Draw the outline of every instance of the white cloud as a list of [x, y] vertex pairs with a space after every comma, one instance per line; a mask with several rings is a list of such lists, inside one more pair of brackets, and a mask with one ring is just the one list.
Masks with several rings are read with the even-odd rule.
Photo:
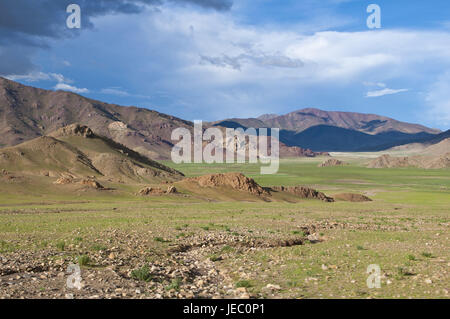
[[370, 91], [367, 92], [366, 97], [380, 97], [386, 95], [390, 95], [409, 91], [409, 89], [393, 89], [385, 88], [385, 89]]
[[[405, 92], [405, 87], [414, 87], [414, 91], [422, 89], [429, 81], [429, 75], [450, 68], [450, 32], [431, 30], [386, 29], [351, 32], [324, 31], [314, 32], [307, 28], [298, 28], [293, 25], [246, 25], [231, 14], [208, 11], [195, 11], [183, 8], [161, 6], [159, 12], [148, 13], [131, 18], [127, 16], [109, 16], [96, 19], [95, 24], [100, 33], [93, 35], [87, 33], [81, 36], [82, 41], [92, 46], [91, 50], [107, 56], [114, 62], [115, 71], [121, 74], [122, 81], [119, 85], [134, 85], [132, 89], [142, 92], [166, 91], [170, 98], [158, 100], [167, 107], [164, 111], [180, 115], [195, 116], [206, 114], [210, 117], [244, 116], [272, 112], [274, 107], [280, 112], [310, 103], [309, 97], [315, 94], [313, 102], [318, 107], [331, 104], [362, 104], [365, 95], [354, 91], [363, 82], [367, 82], [368, 97]], [[126, 48], [117, 47], [113, 50], [105, 44], [125, 41], [137, 49], [132, 52]], [[391, 82], [401, 86], [396, 90], [388, 87]], [[185, 103], [182, 108], [175, 102], [181, 98]]]
[[64, 75], [57, 73], [34, 72], [24, 75], [9, 75], [5, 78], [15, 81], [37, 82], [40, 81], [54, 81], [58, 83], [54, 87], [55, 90], [62, 90], [69, 91], [77, 93], [89, 93], [89, 90], [85, 88], [78, 88], [68, 83], [73, 83], [73, 81], [69, 79], [64, 77]]
[[450, 125], [450, 71], [448, 71], [440, 76], [438, 80], [432, 85], [426, 96], [426, 101], [429, 108], [427, 112], [428, 117], [432, 120], [440, 124], [446, 125]]
[[72, 81], [68, 79], [65, 78], [62, 74], [56, 73], [55, 73], [34, 72], [29, 74], [21, 75], [10, 75], [4, 76], [8, 79], [15, 81], [37, 82], [38, 81], [51, 81], [64, 82], [71, 83]]
[[34, 72], [24, 75], [9, 75], [5, 78], [15, 81], [37, 82], [40, 81], [54, 81], [58, 83], [54, 87], [55, 90], [62, 90], [69, 91], [77, 93], [89, 93], [89, 90], [85, 88], [78, 88], [69, 84], [74, 82], [69, 79], [64, 77], [64, 75], [57, 73]]
[[[163, 8], [161, 12], [146, 21], [148, 36], [149, 45], [162, 44], [164, 48], [176, 47], [179, 42], [184, 42], [183, 50], [174, 54], [181, 69], [191, 74], [207, 72], [214, 76], [207, 81], [239, 81], [254, 82], [270, 79], [294, 78], [306, 81], [353, 80], [369, 72], [378, 73], [385, 71], [385, 80], [396, 74], [412, 73], [411, 65], [422, 63], [426, 59], [435, 63], [441, 62], [450, 63], [450, 32], [391, 30], [348, 32], [325, 31], [306, 35], [296, 30], [286, 30], [238, 24], [228, 14], [197, 12], [175, 9], [167, 10]], [[273, 66], [281, 66], [280, 60], [284, 66], [291, 66], [295, 64], [294, 68], [283, 67], [273, 68]], [[161, 35], [155, 40], [155, 34]], [[226, 66], [221, 68], [210, 66]]]
[[89, 93], [89, 90], [85, 88], [78, 88], [74, 86], [67, 84], [63, 83], [59, 83], [53, 88], [56, 90], [70, 91], [76, 93]]

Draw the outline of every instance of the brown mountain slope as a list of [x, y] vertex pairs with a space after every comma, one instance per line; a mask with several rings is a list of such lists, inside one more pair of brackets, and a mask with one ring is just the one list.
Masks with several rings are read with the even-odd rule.
[[52, 136], [43, 136], [12, 147], [0, 149], [0, 168], [12, 172], [20, 172], [20, 174], [43, 175], [54, 177], [65, 177], [80, 178], [88, 176], [94, 176], [101, 179], [107, 179], [113, 181], [156, 182], [168, 180], [177, 180], [182, 178], [182, 174], [129, 149], [128, 148], [109, 139], [95, 134], [88, 127], [74, 124], [67, 127], [62, 128], [50, 134]]
[[324, 111], [313, 108], [306, 108], [277, 117], [267, 118], [263, 121], [271, 127], [279, 127], [283, 129], [299, 132], [303, 131], [311, 127], [321, 125], [334, 126], [342, 128], [349, 129], [369, 134], [377, 134], [385, 132], [394, 131], [411, 134], [423, 132], [435, 134], [440, 132], [437, 130], [431, 129], [421, 125], [402, 122], [386, 117], [373, 114], [366, 114], [350, 112], [344, 112]]
[[341, 151], [381, 151], [399, 145], [433, 139], [441, 135], [439, 130], [431, 129], [418, 124], [412, 124], [398, 121], [387, 117], [371, 114], [344, 112], [328, 112], [311, 108], [307, 108], [279, 116], [271, 114], [255, 118], [239, 119], [235, 118], [211, 123], [214, 125], [234, 128], [239, 127], [253, 127], [280, 128], [280, 141], [289, 146], [296, 146], [318, 152]]
[[383, 155], [369, 162], [368, 165], [369, 168], [402, 168], [413, 167], [427, 169], [441, 169], [450, 168], [450, 152], [441, 155], [429, 156], [421, 156], [421, 155], [401, 157], [396, 157], [388, 155]]
[[0, 77], [0, 146], [12, 146], [49, 133], [61, 127], [75, 123], [80, 123], [88, 126], [98, 134], [112, 139], [142, 153], [147, 156], [157, 159], [168, 158], [172, 147], [170, 136], [173, 129], [179, 127], [191, 128], [193, 123], [154, 111], [135, 107], [125, 107], [92, 100], [70, 92], [45, 90], [23, 85]]
[[433, 144], [427, 147], [423, 152], [424, 155], [433, 155], [437, 156], [444, 155], [448, 153], [450, 153], [450, 138], [448, 138], [438, 142], [440, 143]]
[[243, 119], [235, 118], [214, 122], [215, 125], [222, 125], [228, 127], [238, 126], [259, 128], [260, 127], [275, 127], [297, 133], [301, 132], [313, 127], [322, 125], [342, 128], [372, 135], [393, 131], [410, 134], [421, 133], [423, 132], [433, 134], [437, 134], [441, 132], [435, 129], [431, 129], [421, 125], [402, 122], [386, 117], [378, 115], [349, 112], [325, 111], [313, 108], [306, 108], [283, 115], [266, 114], [256, 118], [251, 118]]
[[389, 150], [393, 151], [397, 151], [401, 152], [414, 154], [433, 155], [442, 155], [450, 152], [450, 130], [441, 133], [433, 136], [429, 138], [412, 143], [402, 145], [394, 147]]
[[0, 168], [13, 172], [19, 172], [23, 174], [33, 174], [54, 176], [79, 176], [102, 175], [94, 166], [89, 158], [76, 148], [71, 145], [48, 136], [42, 136], [13, 147], [4, 148], [0, 150]]
[[[171, 139], [172, 130], [179, 127], [184, 127], [192, 130], [192, 123], [151, 110], [134, 107], [125, 107], [92, 100], [70, 92], [44, 90], [20, 84], [0, 77], [0, 147], [16, 145], [23, 142], [52, 132], [64, 126], [75, 123], [86, 125], [100, 135], [110, 138], [150, 158], [157, 159], [169, 159], [173, 145]], [[313, 152], [296, 147], [292, 147], [280, 144], [280, 157], [314, 156]]]

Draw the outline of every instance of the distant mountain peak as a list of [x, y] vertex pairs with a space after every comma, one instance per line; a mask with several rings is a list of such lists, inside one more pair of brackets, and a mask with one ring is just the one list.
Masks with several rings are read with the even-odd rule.
[[370, 134], [376, 134], [385, 132], [396, 131], [403, 133], [412, 134], [424, 132], [431, 134], [436, 134], [441, 132], [438, 130], [429, 128], [422, 125], [403, 122], [381, 115], [352, 112], [336, 111], [326, 111], [316, 108], [304, 108], [286, 114], [271, 118], [263, 119], [267, 124], [284, 129], [292, 130], [296, 132], [301, 132], [311, 127], [319, 125], [328, 125], [353, 130]]
[[263, 121], [268, 120], [275, 118], [279, 116], [278, 114], [264, 114], [256, 118]]
[[216, 125], [228, 127], [268, 127], [280, 129], [280, 141], [291, 147], [296, 146], [317, 151], [372, 151], [384, 149], [394, 146], [432, 138], [441, 131], [429, 128], [422, 125], [403, 122], [384, 116], [352, 112], [334, 111], [326, 111], [316, 108], [304, 108], [283, 115], [265, 114], [256, 119], [230, 119], [216, 122]]

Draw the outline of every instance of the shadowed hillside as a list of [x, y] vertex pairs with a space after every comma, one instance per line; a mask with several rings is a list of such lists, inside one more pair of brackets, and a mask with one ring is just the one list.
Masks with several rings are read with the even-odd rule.
[[48, 134], [57, 129], [70, 124], [78, 123], [86, 125], [100, 135], [110, 138], [117, 142], [125, 145], [149, 157], [156, 159], [168, 159], [172, 145], [170, 136], [173, 129], [179, 127], [191, 128], [191, 122], [143, 108], [118, 106], [86, 98], [71, 92], [45, 90], [23, 85], [0, 77], [0, 146], [12, 146], [37, 137]]
[[33, 174], [56, 177], [60, 176], [79, 177], [93, 176], [106, 178], [113, 181], [125, 181], [154, 182], [164, 180], [176, 180], [182, 177], [182, 174], [175, 170], [167, 167], [125, 147], [107, 138], [94, 134], [89, 127], [74, 124], [58, 130], [47, 136], [40, 137], [18, 145], [0, 150], [0, 167], [8, 171], [19, 172], [23, 174]]

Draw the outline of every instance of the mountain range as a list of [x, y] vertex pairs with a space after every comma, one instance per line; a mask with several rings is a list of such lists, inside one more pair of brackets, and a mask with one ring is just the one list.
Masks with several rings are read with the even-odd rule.
[[299, 146], [317, 151], [377, 151], [387, 149], [399, 145], [428, 140], [436, 137], [441, 131], [416, 124], [402, 122], [386, 117], [373, 114], [366, 114], [350, 112], [342, 112], [324, 111], [313, 108], [306, 108], [283, 115], [267, 114], [259, 117], [242, 119], [236, 118], [214, 122], [213, 125], [233, 128], [240, 127], [280, 127], [280, 141], [290, 146]]
[[[28, 86], [0, 77], [0, 147], [13, 146], [38, 137], [47, 135], [60, 128], [75, 123], [86, 125], [99, 135], [108, 138], [152, 159], [168, 159], [173, 145], [171, 134], [173, 129], [181, 127], [193, 130], [192, 122], [148, 109], [131, 106], [126, 107], [90, 99], [71, 92], [46, 90]], [[409, 143], [433, 141], [438, 142], [448, 136], [448, 132], [443, 132], [417, 124], [401, 122], [384, 116], [347, 112], [329, 112], [311, 108], [306, 108], [284, 115], [268, 114], [255, 118], [240, 119], [236, 118], [207, 123], [206, 127], [211, 126], [229, 127], [280, 128], [281, 156], [314, 156], [324, 154], [315, 152], [341, 151], [377, 151]]]

